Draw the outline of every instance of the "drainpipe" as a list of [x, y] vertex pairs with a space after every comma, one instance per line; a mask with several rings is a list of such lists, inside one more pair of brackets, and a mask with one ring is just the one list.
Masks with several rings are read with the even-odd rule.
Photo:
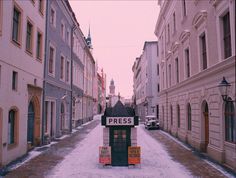
[[46, 14], [45, 27], [45, 43], [44, 47], [45, 45], [44, 56], [44, 66], [43, 81], [43, 91], [42, 106], [42, 129], [41, 138], [42, 136], [41, 141], [43, 145], [44, 143], [44, 127], [45, 113], [46, 115], [45, 110], [45, 94], [46, 80], [45, 82], [46, 76], [46, 60], [47, 54], [46, 56], [47, 52], [46, 53], [47, 49], [47, 36], [48, 32], [47, 29], [48, 23], [47, 25], [48, 19], [47, 21], [48, 17], [48, 7], [49, 1], [46, 1], [46, 12], [45, 10]]

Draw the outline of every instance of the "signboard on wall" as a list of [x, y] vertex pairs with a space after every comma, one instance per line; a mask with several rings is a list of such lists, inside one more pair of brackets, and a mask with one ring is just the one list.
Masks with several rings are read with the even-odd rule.
[[140, 164], [141, 162], [141, 150], [140, 146], [129, 146], [128, 149], [128, 164]]
[[104, 164], [104, 165], [107, 164], [111, 164], [111, 147], [109, 146], [100, 146], [99, 149], [99, 163]]
[[133, 126], [134, 124], [134, 117], [106, 117], [106, 125], [109, 126], [123, 126], [121, 125], [126, 126]]

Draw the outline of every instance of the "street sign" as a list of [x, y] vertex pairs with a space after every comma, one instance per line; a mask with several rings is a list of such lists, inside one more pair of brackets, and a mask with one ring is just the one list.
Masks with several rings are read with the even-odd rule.
[[126, 126], [133, 126], [134, 124], [134, 117], [106, 117], [106, 125], [109, 126], [123, 126], [121, 125]]
[[107, 164], [111, 164], [111, 147], [109, 146], [100, 146], [99, 149], [99, 163], [104, 164], [104, 165]]
[[140, 146], [129, 146], [128, 149], [128, 164], [140, 164], [141, 162], [141, 150]]

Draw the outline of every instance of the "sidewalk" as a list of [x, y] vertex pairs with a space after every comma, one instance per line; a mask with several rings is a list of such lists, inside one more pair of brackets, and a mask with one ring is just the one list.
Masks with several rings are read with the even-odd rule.
[[42, 173], [49, 169], [47, 166], [52, 167], [62, 160], [64, 156], [70, 152], [75, 147], [75, 143], [84, 139], [91, 129], [95, 127], [100, 123], [100, 119], [101, 115], [95, 115], [92, 120], [74, 129], [71, 134], [65, 135], [61, 137], [47, 145], [44, 145], [40, 147], [36, 147], [25, 155], [18, 159], [12, 162], [2, 169], [0, 169], [0, 178], [3, 176], [11, 178], [35, 177], [42, 178]]
[[159, 142], [160, 142], [165, 146], [173, 160], [174, 160], [180, 163], [186, 167], [187, 169], [191, 171], [194, 176], [199, 177], [215, 177], [213, 178], [220, 177], [236, 177], [236, 173], [224, 166], [218, 163], [211, 159], [207, 156], [205, 154], [201, 153], [190, 146], [182, 142], [173, 136], [166, 132], [161, 130], [147, 130], [143, 128], [149, 134]]

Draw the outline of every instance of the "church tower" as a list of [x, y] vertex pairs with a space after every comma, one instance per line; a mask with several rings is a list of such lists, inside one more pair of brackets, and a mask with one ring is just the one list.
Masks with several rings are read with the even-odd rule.
[[86, 42], [91, 52], [92, 52], [93, 47], [92, 46], [92, 41], [90, 31], [90, 25], [89, 28], [88, 37], [86, 38]]
[[109, 90], [110, 88], [110, 95], [115, 95], [115, 89], [114, 80], [112, 79], [110, 83]]

